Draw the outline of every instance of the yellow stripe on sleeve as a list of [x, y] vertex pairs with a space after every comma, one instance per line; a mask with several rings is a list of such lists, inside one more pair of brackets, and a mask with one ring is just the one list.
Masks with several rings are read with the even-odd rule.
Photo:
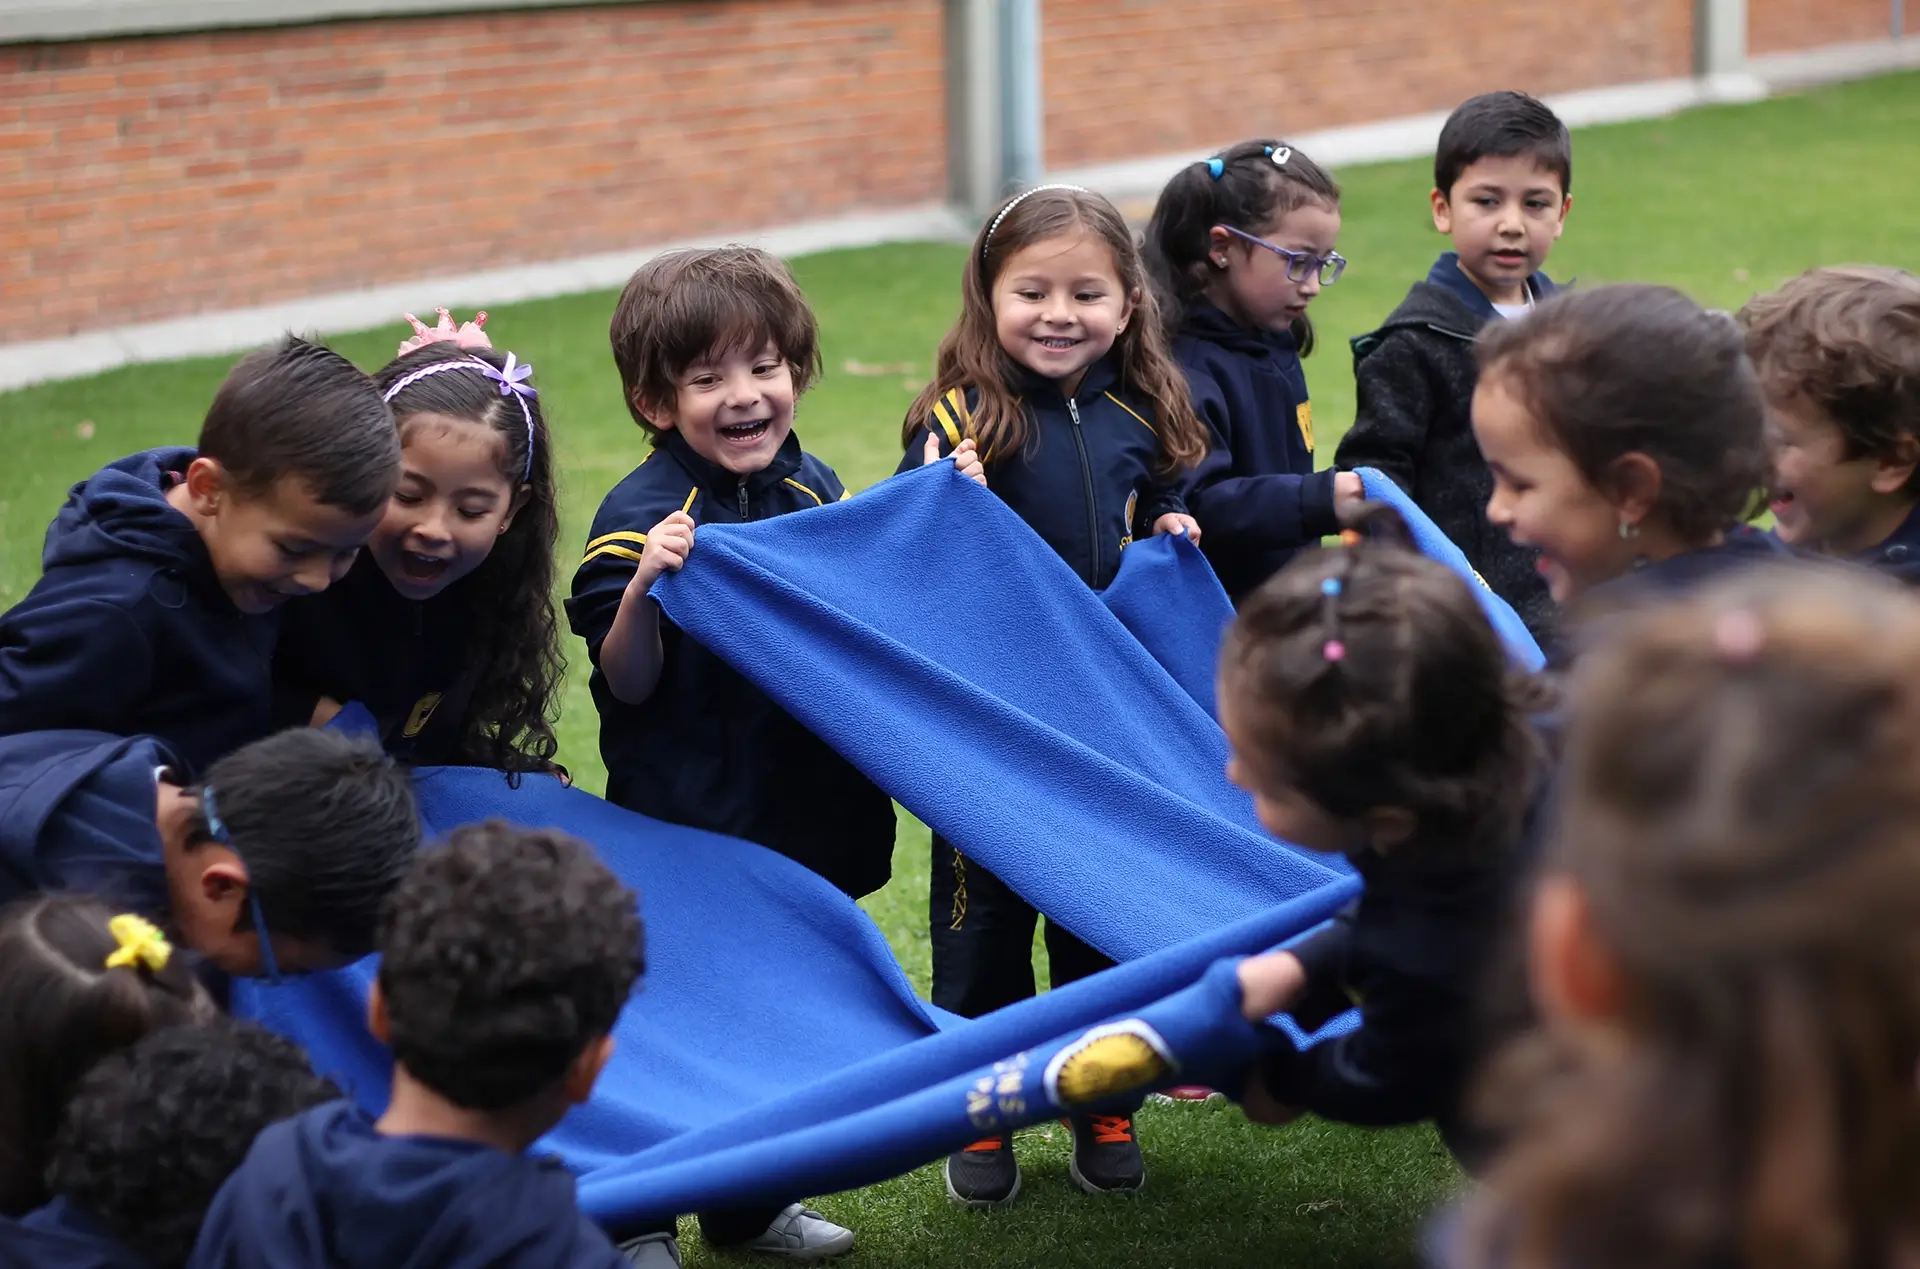
[[598, 548], [614, 542], [631, 542], [645, 546], [646, 534], [632, 531], [616, 531], [591, 540], [586, 545], [585, 551], [590, 555]]
[[931, 419], [938, 424], [944, 432], [951, 447], [957, 447], [963, 438], [962, 433], [956, 425], [955, 418], [944, 401], [936, 402], [931, 411]]
[[609, 544], [589, 551], [581, 561], [582, 567], [593, 560], [605, 556], [611, 556], [628, 560], [637, 563], [642, 559], [642, 553], [625, 546]]

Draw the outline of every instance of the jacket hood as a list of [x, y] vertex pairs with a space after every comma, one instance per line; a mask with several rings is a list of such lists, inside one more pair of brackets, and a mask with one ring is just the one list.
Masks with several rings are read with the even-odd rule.
[[47, 533], [42, 564], [48, 569], [132, 556], [211, 578], [212, 572], [204, 545], [192, 522], [165, 499], [174, 473], [183, 473], [197, 454], [192, 448], [172, 447], [146, 451], [121, 459], [74, 485]]
[[494, 1266], [606, 1264], [612, 1249], [602, 1243], [597, 1259], [576, 1206], [574, 1179], [557, 1161], [504, 1152], [476, 1142], [443, 1138], [381, 1136], [367, 1115], [348, 1102], [335, 1102], [275, 1126], [261, 1135], [246, 1162], [224, 1188], [202, 1234], [199, 1253], [225, 1248], [218, 1262], [359, 1269], [483, 1269]]
[[1182, 325], [1181, 335], [1205, 341], [1235, 352], [1254, 357], [1282, 356], [1297, 353], [1297, 345], [1290, 331], [1267, 332], [1246, 330], [1208, 300], [1200, 299], [1194, 303]]

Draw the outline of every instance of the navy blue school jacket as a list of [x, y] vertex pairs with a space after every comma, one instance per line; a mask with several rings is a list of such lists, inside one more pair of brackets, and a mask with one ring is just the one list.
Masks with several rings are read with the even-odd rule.
[[601, 718], [600, 749], [608, 771], [607, 800], [658, 819], [752, 840], [804, 864], [855, 898], [881, 888], [889, 880], [895, 825], [891, 799], [712, 650], [689, 638], [662, 615], [659, 624], [665, 657], [658, 686], [646, 702], [633, 706], [614, 697], [599, 666], [601, 649], [643, 550], [647, 532], [675, 510], [686, 510], [698, 524], [756, 521], [815, 508], [847, 496], [832, 468], [802, 451], [798, 438], [790, 435], [770, 467], [742, 479], [698, 456], [676, 432], [667, 432], [649, 458], [610, 492], [599, 509], [566, 606], [572, 628], [586, 643], [594, 668], [589, 685]]
[[377, 720], [386, 752], [417, 765], [455, 763], [478, 668], [468, 664], [465, 656], [474, 619], [469, 575], [426, 602], [409, 600], [396, 591], [369, 553], [363, 550], [344, 579], [322, 592], [289, 601], [273, 662], [275, 727], [306, 726], [320, 697], [364, 703]]
[[[1034, 425], [1026, 447], [1016, 455], [983, 454], [988, 485], [1094, 589], [1105, 589], [1118, 571], [1121, 550], [1138, 536], [1151, 535], [1153, 523], [1164, 514], [1188, 511], [1177, 485], [1156, 474], [1160, 446], [1148, 406], [1126, 393], [1118, 379], [1116, 360], [1111, 354], [1089, 368], [1073, 398], [1064, 397], [1052, 380], [1024, 371], [1017, 389]], [[978, 395], [956, 389], [935, 405], [932, 419], [914, 434], [899, 465], [899, 472], [921, 466], [928, 432], [937, 436], [944, 455], [969, 436], [969, 420]]]
[[1315, 471], [1311, 404], [1296, 343], [1291, 332], [1247, 331], [1208, 301], [1196, 302], [1173, 345], [1174, 354], [1186, 374], [1196, 411], [1210, 428], [1212, 449], [1190, 481], [1187, 500], [1202, 529], [1202, 549], [1235, 604], [1285, 564], [1295, 550], [1339, 529], [1334, 513], [1333, 470]]
[[1729, 530], [1720, 545], [1688, 552], [1642, 566], [1593, 588], [1578, 604], [1571, 636], [1549, 648], [1549, 669], [1568, 669], [1582, 650], [1605, 638], [1609, 613], [1669, 597], [1678, 597], [1718, 578], [1760, 564], [1789, 562], [1799, 557], [1771, 534], [1743, 525]]
[[604, 1233], [577, 1210], [574, 1177], [555, 1159], [508, 1153], [471, 1140], [379, 1135], [365, 1112], [345, 1101], [329, 1103], [267, 1128], [213, 1201], [189, 1265], [193, 1269], [609, 1269], [625, 1264]]
[[98, 1219], [59, 1197], [51, 1203], [17, 1220], [0, 1219], [0, 1269], [150, 1269], [149, 1262], [112, 1236]]
[[1854, 557], [1855, 561], [1894, 577], [1907, 584], [1920, 584], [1920, 507], [1916, 507], [1890, 536], [1876, 546]]
[[1366, 884], [1361, 899], [1294, 951], [1306, 971], [1306, 987], [1289, 1012], [1309, 1032], [1357, 1004], [1362, 1017], [1359, 1028], [1302, 1052], [1283, 1051], [1269, 1061], [1265, 1077], [1275, 1099], [1340, 1122], [1380, 1126], [1434, 1119], [1451, 1128], [1473, 1063], [1476, 1013], [1489, 955], [1511, 920], [1517, 854], [1511, 848], [1443, 866], [1407, 867], [1370, 850], [1348, 856]]
[[157, 771], [178, 766], [178, 759], [164, 743], [152, 737], [121, 737], [94, 732], [58, 731], [0, 737], [0, 905], [29, 894], [65, 890], [95, 893], [111, 904], [164, 921], [169, 904], [161, 843], [155, 821]]
[[189, 519], [165, 501], [165, 491], [196, 455], [190, 448], [149, 450], [114, 463], [73, 487], [46, 536], [42, 579], [0, 621], [0, 735], [44, 730], [79, 729], [161, 737], [196, 771], [270, 730], [271, 658], [278, 616], [241, 614], [220, 585], [204, 543]]

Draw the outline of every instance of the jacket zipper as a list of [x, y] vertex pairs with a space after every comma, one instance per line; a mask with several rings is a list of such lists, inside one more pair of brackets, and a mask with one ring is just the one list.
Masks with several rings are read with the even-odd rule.
[[1082, 476], [1091, 551], [1091, 570], [1087, 578], [1089, 585], [1097, 587], [1101, 566], [1100, 533], [1090, 461], [1083, 434], [1081, 420], [1076, 401], [1068, 396], [1067, 400]]
[[749, 498], [747, 482], [744, 478], [738, 483], [737, 496], [738, 510], [741, 521], [746, 522], [749, 518]]

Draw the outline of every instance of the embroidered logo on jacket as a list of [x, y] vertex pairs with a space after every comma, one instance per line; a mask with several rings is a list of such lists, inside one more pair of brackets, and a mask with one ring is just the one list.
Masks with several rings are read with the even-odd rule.
[[403, 729], [403, 738], [415, 738], [425, 727], [442, 698], [441, 693], [428, 693], [417, 700], [410, 713]]

